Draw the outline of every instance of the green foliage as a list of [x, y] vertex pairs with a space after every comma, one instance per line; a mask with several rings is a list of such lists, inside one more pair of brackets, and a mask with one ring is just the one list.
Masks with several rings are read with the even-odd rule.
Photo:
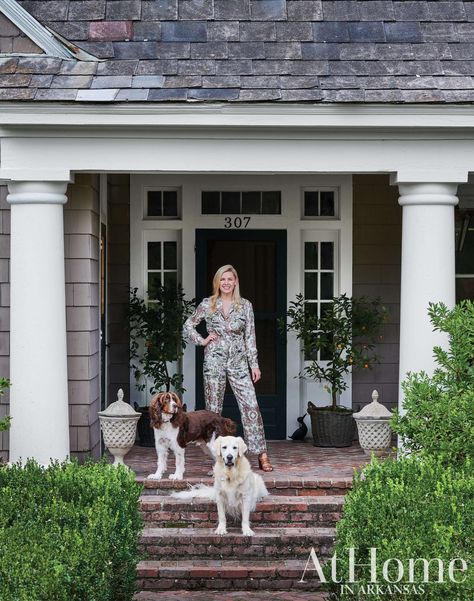
[[474, 458], [474, 304], [470, 301], [462, 301], [451, 311], [443, 304], [430, 304], [429, 315], [435, 330], [445, 332], [449, 341], [449, 351], [435, 346], [434, 355], [438, 366], [432, 377], [423, 372], [409, 374], [403, 383], [405, 415], [400, 415], [397, 411], [391, 423], [392, 427], [401, 437], [404, 447], [410, 451], [424, 455], [439, 455], [445, 463], [462, 463], [466, 457]]
[[[369, 563], [371, 546], [377, 548], [378, 582], [386, 584], [382, 576], [382, 564], [390, 558], [398, 558], [407, 566], [409, 558], [442, 559], [445, 564], [445, 583], [437, 583], [438, 572], [433, 565], [430, 572], [432, 581], [424, 586], [424, 594], [416, 594], [412, 591], [402, 594], [388, 592], [366, 596], [343, 594], [337, 585], [332, 585], [333, 599], [344, 601], [353, 601], [361, 599], [400, 601], [471, 601], [474, 588], [474, 571], [472, 567], [474, 535], [474, 466], [470, 460], [461, 467], [446, 466], [437, 457], [426, 457], [423, 461], [414, 456], [397, 460], [386, 460], [382, 462], [374, 458], [371, 464], [355, 477], [353, 488], [346, 497], [343, 516], [337, 526], [337, 540], [335, 549], [338, 559], [338, 575], [347, 583], [348, 565], [348, 548], [356, 548], [356, 563]], [[456, 579], [466, 578], [464, 583], [454, 583], [449, 579], [448, 570], [449, 562], [455, 558], [464, 559], [470, 566], [467, 573], [456, 572]], [[370, 570], [368, 566], [357, 566], [355, 579], [363, 586], [370, 582]], [[424, 581], [420, 561], [415, 570], [415, 582], [419, 585]], [[392, 580], [396, 579], [394, 562], [390, 563], [389, 575]], [[325, 576], [329, 579], [329, 566], [326, 565]], [[407, 582], [408, 571], [406, 567], [403, 582]]]
[[[0, 396], [4, 395], [5, 390], [9, 388], [10, 384], [9, 380], [6, 379], [2, 377], [0, 377]], [[9, 429], [11, 421], [11, 417], [7, 417], [1, 420], [0, 421], [0, 432], [4, 431]]]
[[194, 301], [186, 300], [182, 287], [170, 286], [156, 286], [153, 292], [153, 301], [145, 302], [137, 293], [137, 288], [131, 290], [130, 295], [128, 315], [130, 324], [130, 365], [134, 372], [138, 390], [146, 390], [148, 379], [153, 383], [148, 390], [150, 394], [163, 390], [169, 391], [172, 386], [177, 392], [184, 392], [182, 384], [183, 377], [180, 373], [169, 374], [168, 364], [179, 360], [182, 356], [185, 342], [182, 334], [184, 323], [193, 310]]
[[23, 467], [16, 465], [0, 471], [0, 600], [5, 601], [131, 601], [135, 588], [135, 573], [138, 560], [138, 538], [142, 528], [142, 523], [138, 508], [138, 501], [141, 489], [135, 482], [134, 474], [122, 467], [118, 468], [102, 463], [79, 466], [75, 463], [55, 464], [45, 469], [30, 461]]
[[[319, 317], [309, 310], [303, 295], [299, 294], [291, 303], [286, 315], [289, 319], [287, 330], [296, 332], [297, 338], [301, 341], [305, 356], [310, 362], [299, 377], [306, 377], [322, 382], [327, 382], [326, 388], [332, 397], [332, 409], [337, 410], [337, 395], [347, 388], [346, 374], [353, 368], [369, 369], [377, 360], [374, 349], [382, 324], [386, 320], [387, 311], [379, 299], [369, 299], [364, 297], [353, 299], [344, 294], [334, 298], [332, 302], [327, 304]], [[280, 322], [280, 328], [285, 326]]]

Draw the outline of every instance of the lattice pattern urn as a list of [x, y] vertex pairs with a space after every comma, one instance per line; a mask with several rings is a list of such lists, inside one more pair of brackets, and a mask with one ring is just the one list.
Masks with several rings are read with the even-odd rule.
[[135, 411], [129, 404], [123, 401], [124, 394], [122, 389], [119, 389], [117, 396], [118, 400], [110, 405], [105, 411], [99, 413], [100, 422], [105, 444], [111, 454], [114, 458], [114, 465], [124, 465], [124, 457], [134, 445], [136, 436], [137, 423], [141, 415]]
[[379, 395], [376, 389], [372, 394], [372, 402], [366, 406], [361, 411], [352, 414], [357, 424], [360, 444], [366, 454], [380, 456], [384, 454], [389, 448], [391, 443], [392, 431], [389, 424], [392, 414], [385, 406], [378, 402]]

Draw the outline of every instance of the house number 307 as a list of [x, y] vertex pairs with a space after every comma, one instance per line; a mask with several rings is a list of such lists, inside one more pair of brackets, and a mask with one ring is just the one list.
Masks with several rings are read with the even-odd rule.
[[230, 217], [228, 216], [224, 218], [225, 223], [224, 227], [227, 229], [231, 228], [242, 229], [240, 228], [246, 229], [250, 222], [251, 217], [247, 216], [241, 217]]

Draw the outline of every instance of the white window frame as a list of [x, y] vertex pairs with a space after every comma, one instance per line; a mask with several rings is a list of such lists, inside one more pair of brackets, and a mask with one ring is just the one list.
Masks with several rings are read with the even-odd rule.
[[[340, 221], [340, 206], [339, 189], [338, 187], [322, 186], [315, 185], [317, 186], [305, 186], [301, 188], [301, 196], [300, 200], [301, 214], [301, 220], [308, 221]], [[307, 216], [304, 214], [305, 206], [305, 192], [334, 192], [334, 207], [335, 211], [334, 215], [328, 216]]]
[[[146, 186], [143, 188], [142, 211], [143, 220], [150, 221], [156, 221], [160, 222], [165, 221], [182, 220], [182, 190], [180, 186]], [[150, 216], [147, 214], [148, 192], [164, 192], [167, 191], [177, 191], [177, 216]]]

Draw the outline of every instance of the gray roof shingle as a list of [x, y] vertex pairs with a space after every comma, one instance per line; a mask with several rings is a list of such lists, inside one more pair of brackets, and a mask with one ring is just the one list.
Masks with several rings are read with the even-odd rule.
[[297, 102], [474, 103], [474, 3], [461, 1], [329, 0], [18, 0], [20, 4], [41, 23], [100, 60], [96, 62], [65, 60], [44, 56], [0, 55], [0, 100], [155, 102]]

